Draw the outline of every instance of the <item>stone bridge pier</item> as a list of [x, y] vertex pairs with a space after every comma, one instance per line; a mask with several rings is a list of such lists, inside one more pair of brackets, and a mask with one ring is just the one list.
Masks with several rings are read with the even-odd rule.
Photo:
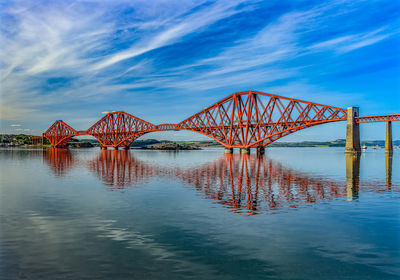
[[346, 140], [345, 153], [354, 153], [356, 154], [361, 153], [360, 136], [359, 123], [356, 122], [356, 117], [360, 116], [359, 115], [359, 107], [348, 107], [347, 110], [347, 119]]
[[393, 152], [392, 135], [392, 123], [391, 121], [387, 121], [386, 124], [386, 132], [385, 149], [385, 153], [390, 154], [394, 153]]
[[[256, 155], [264, 155], [265, 153], [265, 147], [261, 146], [256, 148]], [[250, 154], [251, 152], [250, 148], [239, 148], [239, 153], [242, 154]], [[234, 152], [233, 148], [229, 148], [225, 147], [225, 151], [224, 149], [225, 154], [233, 154]]]
[[375, 120], [371, 119], [374, 117], [359, 117], [359, 107], [347, 107], [347, 121], [346, 138], [345, 153], [357, 154], [361, 153], [360, 136], [360, 132], [359, 123], [369, 122], [386, 121], [386, 130], [385, 149], [385, 153], [390, 155], [393, 153], [392, 132], [392, 122], [390, 118], [394, 116], [398, 117], [398, 115], [375, 116]]

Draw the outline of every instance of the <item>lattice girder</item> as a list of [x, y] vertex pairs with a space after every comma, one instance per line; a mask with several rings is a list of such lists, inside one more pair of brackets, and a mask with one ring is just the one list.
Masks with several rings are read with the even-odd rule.
[[62, 121], [60, 120], [54, 123], [43, 135], [43, 136], [47, 138], [53, 147], [65, 147], [70, 139], [74, 136], [78, 134], [77, 131]]
[[140, 119], [134, 116], [124, 112], [111, 112], [106, 115], [91, 127], [87, 131], [88, 134], [93, 136], [98, 139], [101, 144], [106, 147], [110, 146], [114, 147], [121, 146], [128, 146], [131, 142], [135, 140], [135, 135], [139, 135], [155, 129], [155, 125]]
[[[330, 122], [343, 121], [347, 120], [347, 110], [335, 107], [254, 91], [248, 91], [235, 93], [177, 124], [170, 123], [155, 125], [124, 112], [114, 112], [107, 114], [86, 131], [76, 131], [62, 121], [55, 122], [44, 134], [53, 146], [60, 147], [65, 146], [70, 138], [75, 135], [91, 135], [98, 139], [103, 146], [109, 147], [128, 146], [139, 137], [147, 133], [155, 131], [182, 130], [187, 130], [201, 133], [213, 139], [228, 148], [249, 148], [262, 147], [289, 134], [312, 126]], [[400, 114], [388, 115], [362, 117], [356, 117], [354, 122], [400, 121]]]
[[178, 124], [180, 128], [199, 132], [209, 136], [227, 147], [237, 147], [246, 148], [264, 146], [284, 136], [304, 128], [323, 123], [346, 120], [347, 111], [344, 109], [298, 100], [260, 92], [249, 91], [247, 92], [235, 93], [185, 120]]

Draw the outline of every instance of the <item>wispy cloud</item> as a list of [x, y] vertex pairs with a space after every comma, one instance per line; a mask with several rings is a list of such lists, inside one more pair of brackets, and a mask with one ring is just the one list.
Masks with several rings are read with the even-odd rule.
[[105, 67], [109, 66], [124, 60], [135, 57], [155, 49], [174, 43], [183, 37], [204, 27], [214, 23], [219, 20], [231, 16], [239, 11], [237, 8], [238, 4], [245, 1], [221, 1], [202, 8], [198, 11], [179, 19], [173, 19], [171, 24], [166, 21], [163, 22], [167, 27], [160, 31], [156, 31], [155, 34], [151, 34], [150, 39], [146, 36], [128, 49], [114, 53], [108, 57], [94, 65], [94, 70], [98, 70]]
[[[81, 6], [76, 2], [69, 4], [53, 3], [53, 5], [32, 3], [25, 8], [21, 8], [21, 3], [16, 2], [3, 12], [11, 19], [9, 24], [15, 24], [11, 32], [2, 32], [0, 36], [4, 48], [0, 54], [2, 98], [1, 103], [2, 119], [20, 119], [22, 115], [33, 114], [36, 109], [67, 102], [73, 102], [74, 98], [95, 100], [104, 99], [108, 95], [136, 87], [117, 83], [113, 80], [121, 76], [120, 68], [116, 71], [99, 71], [104, 68], [122, 61], [175, 42], [188, 34], [240, 11], [235, 9], [241, 1], [221, 1], [207, 6], [200, 2], [183, 5], [171, 5], [171, 9], [165, 11], [163, 17], [152, 15], [151, 5], [143, 3], [139, 10], [143, 12], [137, 21], [122, 22], [108, 14], [121, 3], [98, 5], [94, 11], [89, 7]], [[136, 65], [130, 66], [123, 72], [133, 74], [143, 71], [143, 62], [139, 61]], [[129, 48], [125, 49], [112, 44], [127, 44], [123, 42], [118, 42], [118, 37], [125, 37], [133, 42]], [[66, 82], [61, 85], [48, 83], [52, 77], [63, 77]], [[120, 33], [129, 33], [130, 35], [120, 36]], [[143, 28], [145, 33], [137, 32]], [[31, 102], [22, 102], [27, 99]], [[127, 1], [124, 5], [130, 5]]]
[[[350, 88], [342, 91], [314, 84], [322, 82], [321, 74], [338, 73], [352, 66], [341, 61], [340, 57], [397, 37], [399, 33], [395, 17], [383, 17], [384, 21], [373, 20], [370, 5], [381, 8], [380, 1], [368, 5], [363, 1], [339, 1], [319, 2], [287, 6], [271, 1], [233, 1], [73, 1], [69, 2], [25, 1], [13, 1], [3, 4], [1, 13], [0, 39], [2, 47], [0, 52], [1, 90], [0, 108], [1, 120], [7, 126], [16, 122], [41, 131], [56, 119], [69, 119], [82, 130], [88, 120], [92, 121], [113, 108], [130, 112], [155, 123], [164, 121], [162, 114], [180, 106], [173, 118], [179, 119], [181, 113], [185, 116], [234, 91], [250, 89], [258, 89], [291, 96], [306, 95], [335, 103], [360, 97], [359, 93]], [[320, 97], [309, 92], [320, 88]], [[375, 11], [384, 14], [389, 6]]]
[[388, 28], [390, 27], [385, 27], [370, 31], [353, 34], [337, 37], [321, 42], [312, 45], [309, 49], [313, 51], [322, 50], [327, 50], [334, 51], [340, 53], [345, 53], [374, 44], [386, 39], [394, 36], [399, 33], [399, 30], [393, 29]]
[[[333, 50], [338, 53], [342, 53], [376, 43], [386, 38], [394, 36], [396, 32], [387, 32], [383, 35], [384, 27], [372, 32], [363, 32], [358, 34], [345, 36], [313, 44], [315, 40], [309, 41], [310, 33], [319, 32], [326, 28], [326, 18], [331, 18], [335, 15], [342, 16], [346, 12], [337, 9], [342, 2], [334, 1], [327, 5], [321, 6], [316, 6], [311, 9], [286, 13], [251, 36], [243, 38], [234, 42], [217, 55], [207, 58], [203, 58], [193, 63], [170, 69], [163, 75], [157, 77], [152, 83], [158, 86], [164, 85], [167, 87], [176, 88], [206, 90], [223, 87], [227, 85], [242, 85], [246, 83], [250, 85], [273, 82], [281, 79], [292, 78], [303, 75], [301, 69], [309, 65], [287, 65], [300, 57], [309, 56], [324, 50]], [[186, 76], [184, 80], [176, 78]], [[351, 13], [352, 9], [348, 9], [347, 13]]]

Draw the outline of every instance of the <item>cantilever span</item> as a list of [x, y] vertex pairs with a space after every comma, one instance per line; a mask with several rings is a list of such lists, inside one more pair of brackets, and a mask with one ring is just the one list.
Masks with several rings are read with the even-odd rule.
[[181, 130], [193, 131], [208, 136], [229, 149], [236, 148], [261, 148], [287, 135], [312, 126], [330, 122], [343, 121], [347, 119], [347, 110], [341, 108], [255, 91], [247, 91], [234, 93], [177, 124], [170, 123], [155, 125], [125, 112], [114, 112], [108, 113], [86, 131], [77, 131], [72, 128], [62, 121], [57, 121], [43, 134], [54, 147], [64, 147], [70, 138], [77, 135], [90, 135], [98, 139], [103, 147], [127, 147], [138, 138], [145, 134], [156, 131]]
[[154, 131], [156, 126], [150, 123], [124, 112], [111, 112], [106, 115], [97, 122], [87, 130], [87, 134], [93, 136], [98, 139], [103, 146], [108, 147], [128, 146], [137, 138], [144, 134], [144, 132]]
[[53, 147], [64, 147], [68, 142], [70, 138], [76, 135], [78, 135], [78, 132], [67, 124], [61, 120], [58, 120], [42, 135], [47, 138]]

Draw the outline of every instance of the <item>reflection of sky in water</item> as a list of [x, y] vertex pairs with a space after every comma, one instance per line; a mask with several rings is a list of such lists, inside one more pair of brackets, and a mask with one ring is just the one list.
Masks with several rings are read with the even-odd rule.
[[[399, 216], [398, 191], [399, 179], [398, 154], [394, 153], [391, 190], [377, 192], [367, 183], [372, 180], [380, 184], [379, 190], [385, 190], [385, 163], [383, 154], [366, 153], [360, 160], [360, 198], [350, 201], [343, 198], [326, 199], [312, 206], [303, 201], [297, 202], [307, 207], [299, 207], [293, 212], [289, 206], [249, 217], [246, 208], [236, 213], [208, 196], [206, 192], [172, 174], [158, 174], [136, 182], [133, 188], [126, 186], [112, 193], [101, 176], [90, 168], [90, 163], [98, 162], [99, 150], [87, 150], [73, 150], [61, 160], [59, 154], [52, 159], [40, 152], [19, 152], [0, 151], [1, 182], [1, 222], [0, 269], [5, 276], [36, 279], [79, 278], [144, 278], [169, 279], [194, 278], [232, 279], [289, 278], [308, 279], [312, 278], [395, 279], [399, 274], [397, 266], [399, 259]], [[335, 182], [346, 189], [346, 169], [342, 149], [268, 149], [265, 159], [272, 159], [275, 164], [311, 180]], [[161, 169], [202, 170], [223, 156], [220, 152], [193, 151], [175, 154], [130, 151], [134, 159], [140, 163]], [[291, 188], [298, 193], [294, 182]]]

